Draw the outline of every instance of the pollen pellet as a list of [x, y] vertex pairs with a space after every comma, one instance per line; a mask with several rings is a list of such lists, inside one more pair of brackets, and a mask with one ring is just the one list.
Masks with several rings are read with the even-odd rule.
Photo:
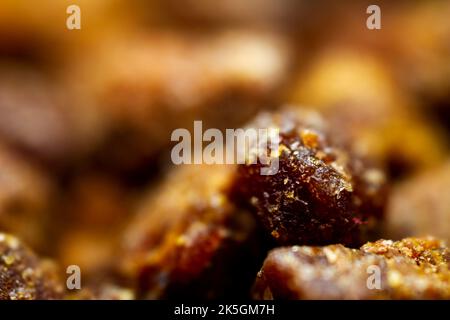
[[397, 242], [381, 240], [363, 245], [360, 249], [350, 249], [340, 245], [331, 245], [324, 247], [291, 247], [277, 248], [270, 252], [256, 278], [254, 289], [254, 298], [259, 299], [410, 299], [450, 299], [450, 251], [442, 242], [433, 238], [407, 238]]
[[281, 245], [308, 244], [316, 245], [336, 243], [340, 242], [347, 245], [356, 246], [363, 243], [369, 230], [374, 230], [383, 213], [386, 185], [383, 171], [369, 164], [366, 160], [355, 156], [337, 142], [331, 139], [332, 134], [319, 114], [307, 111], [291, 109], [272, 114], [262, 114], [248, 126], [257, 128], [272, 127], [280, 128], [280, 149], [284, 150], [278, 157], [279, 171], [272, 175], [260, 175], [261, 163], [240, 165], [233, 186], [233, 195], [239, 201], [248, 205], [271, 236]]

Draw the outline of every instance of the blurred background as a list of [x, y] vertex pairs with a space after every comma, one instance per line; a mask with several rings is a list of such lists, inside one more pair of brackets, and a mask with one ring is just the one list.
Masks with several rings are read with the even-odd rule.
[[[345, 133], [352, 148], [377, 160], [389, 174], [394, 190], [388, 213], [390, 235], [423, 228], [445, 239], [450, 239], [450, 202], [446, 198], [450, 190], [449, 142], [450, 122], [450, 1], [374, 1], [216, 0], [160, 0], [42, 0], [37, 3], [28, 0], [1, 0], [0, 5], [0, 230], [16, 234], [39, 253], [55, 258], [63, 265], [78, 264], [88, 278], [107, 273], [118, 258], [122, 231], [149, 194], [155, 192], [172, 168], [170, 160], [170, 133], [177, 128], [192, 128], [193, 120], [203, 120], [204, 127], [233, 128], [243, 125], [261, 110], [273, 110], [286, 105], [297, 105], [320, 110], [336, 129]], [[367, 8], [372, 3], [381, 7], [381, 30], [370, 30], [366, 28]], [[68, 30], [66, 8], [74, 3], [81, 8], [81, 30]], [[408, 225], [403, 220], [413, 212], [417, 218]], [[433, 216], [423, 212], [432, 205]], [[421, 203], [411, 204], [412, 197]]]

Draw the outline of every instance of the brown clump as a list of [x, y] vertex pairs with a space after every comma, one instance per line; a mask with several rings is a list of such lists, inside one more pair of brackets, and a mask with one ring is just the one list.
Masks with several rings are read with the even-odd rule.
[[55, 252], [58, 259], [63, 265], [77, 264], [83, 271], [83, 279], [98, 279], [99, 276], [112, 270], [119, 258], [117, 248], [120, 244], [120, 239], [117, 235], [123, 231], [124, 225], [129, 219], [132, 212], [132, 192], [128, 190], [118, 180], [104, 174], [89, 172], [82, 172], [77, 175], [66, 188], [59, 204], [57, 216], [53, 218], [52, 229], [57, 236], [56, 248]]
[[408, 235], [421, 236], [431, 234], [450, 242], [450, 199], [448, 196], [450, 193], [450, 161], [441, 167], [408, 179], [401, 184], [394, 187], [390, 196], [386, 212], [386, 232], [390, 238], [399, 239]]
[[62, 287], [55, 266], [50, 262], [45, 260], [41, 260], [32, 252], [26, 247], [22, 245], [18, 239], [8, 234], [0, 233], [0, 300], [37, 300], [58, 299], [62, 298]]
[[84, 155], [94, 145], [97, 138], [93, 112], [89, 106], [72, 96], [60, 85], [54, 81], [43, 72], [17, 64], [7, 65], [0, 62], [0, 134], [4, 140], [18, 149], [27, 153], [29, 158], [38, 160], [53, 166], [62, 167]]
[[258, 269], [257, 251], [262, 249], [252, 243], [255, 232], [255, 224], [250, 214], [237, 209], [229, 200], [226, 191], [236, 167], [212, 165], [178, 167], [144, 203], [125, 234], [124, 249], [123, 270], [128, 277], [135, 281], [138, 288], [138, 295], [148, 298], [219, 298], [230, 294], [248, 296], [252, 284], [248, 277]]
[[[296, 246], [276, 249], [269, 254], [257, 279], [254, 296], [258, 299], [450, 299], [450, 251], [442, 242], [432, 238], [407, 238], [400, 241], [380, 240], [373, 243], [367, 243], [359, 250], [346, 248], [341, 245], [332, 245], [324, 247], [300, 247]], [[374, 270], [379, 270], [380, 280], [378, 289], [370, 277], [376, 274]]]
[[262, 115], [250, 126], [257, 128], [278, 128], [280, 138], [278, 150], [271, 150], [270, 161], [278, 159], [279, 171], [272, 175], [261, 175], [261, 163], [248, 163], [239, 166], [238, 174], [233, 186], [233, 193], [236, 198], [252, 208], [268, 232], [281, 244], [325, 244], [341, 242], [348, 245], [360, 245], [366, 231], [373, 229], [375, 221], [383, 215], [385, 180], [382, 172], [372, 167], [331, 140], [323, 119], [316, 113], [296, 110], [282, 112], [272, 115]]
[[98, 155], [103, 164], [128, 172], [147, 167], [149, 161], [161, 156], [161, 152], [171, 146], [170, 138], [172, 131], [178, 128], [191, 128], [193, 121], [201, 119], [206, 127], [223, 129], [238, 126], [252, 117], [262, 105], [271, 105], [277, 96], [287, 72], [287, 50], [282, 39], [263, 33], [233, 31], [221, 32], [213, 36], [189, 32], [185, 33], [161, 32], [138, 34], [134, 36], [119, 37], [99, 42], [94, 60], [90, 53], [88, 59], [79, 61], [68, 80], [70, 84], [75, 83], [81, 87], [80, 95], [91, 97], [96, 110], [108, 129], [104, 143]]
[[0, 230], [13, 234], [21, 238], [34, 249], [40, 252], [48, 252], [48, 248], [47, 244], [48, 238], [47, 230], [49, 222], [49, 212], [54, 191], [51, 179], [38, 168], [15, 152], [0, 141]]

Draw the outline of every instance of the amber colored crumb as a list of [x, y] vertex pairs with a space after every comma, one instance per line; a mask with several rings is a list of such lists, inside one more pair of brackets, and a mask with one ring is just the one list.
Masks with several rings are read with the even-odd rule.
[[263, 248], [252, 243], [255, 236], [255, 223], [250, 214], [236, 208], [228, 199], [226, 191], [235, 171], [235, 167], [202, 165], [181, 167], [174, 170], [164, 182], [150, 195], [146, 198], [137, 215], [128, 228], [124, 238], [122, 269], [125, 275], [136, 283], [139, 296], [152, 299], [179, 297], [191, 299], [195, 297], [204, 298], [215, 298], [230, 294], [248, 296], [251, 283], [247, 277], [257, 270], [260, 261], [254, 261], [255, 252], [259, 252]]

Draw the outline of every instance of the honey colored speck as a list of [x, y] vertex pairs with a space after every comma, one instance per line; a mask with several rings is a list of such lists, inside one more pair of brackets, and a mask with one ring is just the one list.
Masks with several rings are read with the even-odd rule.
[[301, 130], [300, 137], [301, 135], [302, 142], [305, 146], [309, 148], [314, 149], [318, 147], [318, 134], [310, 130], [304, 129], [306, 130]]

